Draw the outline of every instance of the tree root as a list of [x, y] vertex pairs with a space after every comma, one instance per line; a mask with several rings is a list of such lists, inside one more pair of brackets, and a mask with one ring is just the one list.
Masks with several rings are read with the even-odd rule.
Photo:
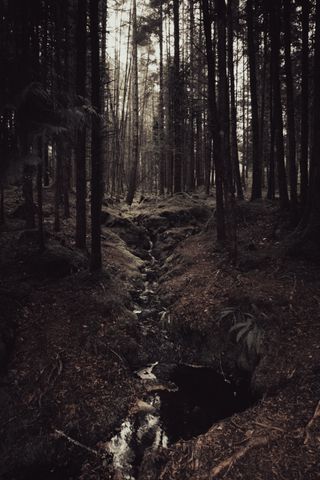
[[57, 436], [65, 438], [66, 440], [72, 444], [85, 450], [99, 457], [105, 457], [106, 455], [81, 443], [74, 439], [70, 437], [62, 431], [57, 429], [54, 430], [54, 431]]
[[312, 428], [315, 422], [319, 417], [320, 419], [320, 401], [319, 401], [316, 408], [313, 416], [309, 422], [308, 423], [305, 430], [306, 434], [305, 436], [304, 445], [307, 445], [312, 441], [313, 437], [311, 431]]
[[235, 463], [246, 455], [251, 449], [267, 445], [269, 441], [269, 438], [265, 436], [262, 436], [251, 439], [246, 446], [236, 451], [233, 455], [219, 463], [212, 471], [212, 477], [210, 478], [215, 478], [225, 470], [227, 469], [229, 470]]

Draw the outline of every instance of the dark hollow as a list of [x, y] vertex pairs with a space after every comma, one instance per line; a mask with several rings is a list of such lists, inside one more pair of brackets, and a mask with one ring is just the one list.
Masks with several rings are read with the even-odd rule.
[[242, 379], [238, 383], [226, 381], [224, 377], [210, 368], [195, 368], [187, 366], [179, 366], [174, 369], [170, 379], [176, 384], [179, 390], [175, 392], [159, 392], [161, 399], [161, 421], [171, 444], [182, 438], [186, 440], [206, 432], [216, 422], [246, 409], [257, 400], [251, 393], [249, 379]]

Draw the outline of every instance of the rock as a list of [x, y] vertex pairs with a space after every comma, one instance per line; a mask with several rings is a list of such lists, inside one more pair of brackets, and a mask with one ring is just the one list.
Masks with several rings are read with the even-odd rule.
[[137, 250], [138, 256], [144, 257], [142, 251], [150, 249], [150, 243], [148, 234], [145, 228], [135, 224], [127, 218], [117, 217], [112, 215], [107, 212], [103, 212], [102, 220], [104, 225], [111, 229], [116, 231], [120, 238], [130, 247]]
[[138, 400], [131, 410], [131, 414], [134, 414], [138, 412], [153, 413], [156, 411], [155, 407], [147, 403], [142, 400]]
[[152, 232], [157, 232], [159, 228], [167, 228], [169, 224], [168, 220], [161, 215], [163, 214], [159, 215], [151, 215], [146, 217], [144, 216], [139, 216], [138, 219], [139, 223], [143, 223], [144, 226], [149, 230], [154, 231]]

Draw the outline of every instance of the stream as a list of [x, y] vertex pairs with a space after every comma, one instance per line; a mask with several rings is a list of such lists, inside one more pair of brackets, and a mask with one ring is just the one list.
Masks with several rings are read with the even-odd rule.
[[[175, 365], [169, 368], [169, 379], [163, 380], [161, 376], [161, 367], [156, 360], [135, 372], [136, 376], [143, 382], [146, 392], [142, 399], [139, 399], [122, 423], [118, 431], [108, 443], [108, 450], [113, 458], [113, 467], [117, 478], [128, 480], [135, 480], [139, 478], [139, 469], [147, 449], [157, 450], [167, 448], [181, 439], [187, 440], [207, 432], [214, 423], [248, 408], [254, 401], [250, 392], [249, 381], [243, 380], [236, 384], [211, 368], [199, 365]], [[133, 312], [140, 317], [142, 333], [147, 335], [148, 327], [148, 315], [158, 319], [160, 327], [162, 318], [168, 313], [162, 307], [157, 295], [159, 263], [153, 254], [153, 244], [150, 240], [150, 247], [148, 251], [148, 259], [144, 267], [143, 274], [145, 279], [144, 288], [136, 297]], [[161, 336], [159, 330], [159, 342]]]

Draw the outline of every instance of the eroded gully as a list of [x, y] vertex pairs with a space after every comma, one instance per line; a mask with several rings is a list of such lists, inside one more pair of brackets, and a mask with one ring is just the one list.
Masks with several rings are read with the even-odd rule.
[[[144, 384], [145, 395], [138, 400], [108, 444], [108, 452], [112, 455], [115, 478], [126, 480], [135, 480], [139, 478], [139, 469], [146, 451], [150, 449], [154, 451], [166, 448], [180, 439], [188, 439], [206, 432], [212, 424], [248, 407], [253, 402], [247, 385], [237, 382], [237, 386], [223, 376], [207, 366], [180, 364], [171, 365], [166, 375], [162, 377], [162, 366], [155, 357], [153, 362], [133, 372]], [[156, 257], [151, 239], [142, 273], [144, 280], [144, 287], [135, 291], [133, 313], [139, 317], [142, 336], [157, 335], [159, 342], [169, 342], [164, 324], [171, 320], [167, 310], [163, 305], [158, 292], [161, 263]]]

